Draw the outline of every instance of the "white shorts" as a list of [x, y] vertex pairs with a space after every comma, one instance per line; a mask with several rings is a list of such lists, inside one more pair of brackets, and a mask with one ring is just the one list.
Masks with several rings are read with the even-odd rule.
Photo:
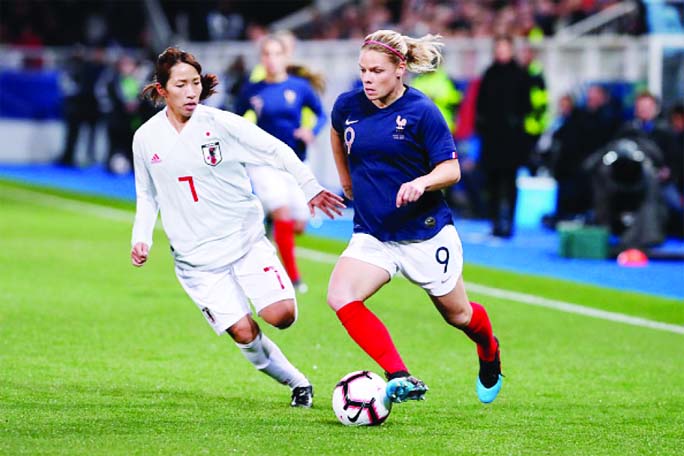
[[246, 315], [251, 313], [249, 302], [250, 300], [257, 313], [271, 304], [285, 299], [295, 299], [295, 293], [291, 282], [272, 245], [265, 237], [255, 243], [247, 254], [235, 262], [224, 267], [209, 271], [189, 270], [176, 268], [176, 274], [181, 285], [203, 314], [216, 333], [220, 335]]
[[293, 220], [306, 221], [310, 219], [310, 213], [307, 200], [304, 193], [292, 175], [284, 171], [268, 166], [248, 166], [247, 169], [252, 185], [254, 192], [261, 201], [265, 211], [269, 213], [281, 207], [289, 207]]
[[463, 254], [461, 242], [454, 225], [447, 225], [441, 229], [439, 233], [430, 239], [421, 241], [393, 241], [383, 242], [372, 236], [364, 233], [354, 233], [349, 244], [341, 256], [357, 259], [377, 266], [387, 271], [392, 278], [399, 270], [409, 280], [417, 284], [433, 296], [444, 296], [454, 289], [463, 269]]

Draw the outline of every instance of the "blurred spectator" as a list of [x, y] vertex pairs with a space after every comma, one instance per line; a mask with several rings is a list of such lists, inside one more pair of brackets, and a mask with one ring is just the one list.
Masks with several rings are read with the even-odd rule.
[[0, 4], [0, 29], [4, 30], [2, 40], [14, 44], [35, 44], [39, 42], [47, 46], [82, 44], [90, 46], [102, 46], [116, 44], [124, 46], [143, 46], [144, 42], [146, 24], [144, 10], [142, 1], [125, 1], [125, 14], [121, 14], [122, 4], [119, 0], [84, 1], [72, 0], [55, 1], [51, 2], [42, 0], [3, 0]]
[[223, 109], [233, 112], [235, 111], [237, 99], [245, 83], [249, 83], [249, 74], [247, 70], [244, 57], [240, 55], [233, 60], [224, 72], [223, 76], [220, 80], [220, 84], [223, 88], [224, 92]]
[[[340, 7], [324, 14], [315, 9], [318, 3], [311, 0], [264, 1], [232, 0], [176, 0], [159, 2], [175, 34], [189, 41], [247, 39], [250, 24], [266, 25], [306, 7], [313, 9], [314, 19], [295, 30], [304, 39], [336, 39], [361, 38], [374, 30], [385, 28], [397, 29], [412, 36], [430, 32], [448, 36], [489, 37], [501, 34], [523, 37], [551, 36], [561, 27], [573, 24], [615, 4], [612, 0], [522, 0], [514, 2], [495, 0], [360, 0], [341, 3]], [[148, 38], [144, 0], [129, 0], [125, 2], [126, 14], [120, 14], [122, 4], [121, 0], [102, 0], [98, 1], [66, 0], [49, 2], [44, 0], [3, 0], [0, 4], [0, 36], [4, 42], [16, 42], [27, 23], [31, 27], [30, 40], [38, 39], [46, 45], [66, 45], [78, 43], [97, 46], [116, 44], [123, 46], [144, 46]], [[612, 32], [638, 34], [645, 32], [645, 6], [639, 1], [637, 13], [611, 23], [606, 29]]]
[[477, 165], [480, 153], [480, 140], [475, 134], [475, 123], [477, 99], [481, 80], [476, 79], [469, 82], [465, 88], [465, 95], [458, 111], [458, 117], [454, 135], [456, 141], [459, 161], [461, 168], [461, 179], [458, 184], [450, 189], [448, 200], [451, 206], [457, 209], [461, 217], [483, 218], [487, 217], [487, 211], [485, 207], [483, 198], [484, 178], [480, 169]]
[[555, 25], [557, 17], [556, 14], [556, 3], [550, 0], [538, 0], [535, 2], [534, 15], [534, 20], [545, 36], [549, 36], [554, 34], [555, 30]]
[[[444, 118], [450, 131], [455, 135], [456, 130], [458, 109], [464, 96], [456, 86], [444, 69], [444, 64], [433, 72], [420, 74], [413, 78], [410, 85], [428, 96], [437, 106]], [[472, 172], [474, 168], [474, 162], [470, 160], [464, 148], [459, 146], [459, 162], [461, 166], [461, 182], [448, 190], [447, 200], [452, 208], [456, 209], [461, 217], [472, 217], [476, 215], [476, 208], [472, 201], [471, 195], [476, 195], [480, 192], [480, 188], [475, 188]]]
[[556, 212], [544, 218], [544, 224], [553, 228], [557, 221], [572, 219], [587, 212], [591, 206], [591, 191], [586, 190], [591, 186], [590, 176], [581, 165], [583, 161], [588, 156], [583, 152], [580, 142], [582, 131], [582, 111], [575, 107], [573, 98], [569, 95], [565, 95], [560, 98], [558, 105], [558, 115], [540, 143], [540, 148], [546, 150], [549, 156], [548, 161], [552, 174], [557, 182]]
[[540, 164], [540, 159], [536, 151], [537, 143], [541, 135], [548, 128], [548, 94], [542, 68], [541, 62], [537, 59], [535, 50], [528, 44], [525, 44], [520, 53], [520, 61], [522, 66], [527, 72], [529, 86], [528, 91], [531, 110], [526, 115], [524, 121], [526, 144], [530, 158], [528, 165], [532, 174], [536, 174], [536, 171]]
[[13, 44], [24, 47], [27, 52], [26, 52], [23, 63], [24, 68], [31, 69], [40, 69], [43, 65], [43, 60], [41, 51], [43, 46], [43, 40], [41, 36], [36, 33], [31, 23], [25, 23]]
[[553, 228], [558, 221], [577, 218], [588, 219], [594, 200], [590, 172], [581, 165], [587, 158], [607, 144], [614, 135], [620, 123], [619, 112], [604, 88], [599, 85], [591, 85], [587, 90], [585, 107], [576, 107], [572, 97], [565, 95], [559, 100], [559, 113], [550, 130], [545, 135], [544, 144], [539, 147], [548, 151], [550, 166], [554, 177], [558, 182], [557, 205], [555, 214], [550, 214], [542, 220], [546, 226]]
[[209, 37], [211, 41], [232, 40], [244, 39], [245, 23], [245, 17], [240, 13], [240, 8], [234, 1], [228, 0], [218, 0], [215, 8], [208, 13], [206, 18]]
[[455, 132], [456, 118], [457, 112], [463, 97], [462, 93], [457, 89], [454, 83], [444, 69], [443, 65], [433, 72], [420, 74], [411, 81], [411, 85], [425, 94], [435, 103], [445, 119], [452, 134]]
[[679, 102], [670, 108], [668, 120], [672, 134], [673, 146], [671, 150], [672, 154], [665, 159], [672, 170], [672, 178], [680, 192], [684, 192], [684, 103]]
[[684, 104], [680, 103], [673, 106], [669, 113], [669, 122], [672, 135], [673, 146], [665, 157], [665, 164], [669, 169], [671, 174], [664, 190], [664, 197], [669, 210], [669, 217], [668, 232], [673, 235], [680, 237], [684, 237]]
[[668, 208], [671, 227], [676, 231], [681, 221], [683, 210], [681, 183], [684, 163], [683, 157], [684, 153], [684, 143], [677, 144], [675, 128], [680, 128], [679, 135], [681, 140], [681, 120], [675, 109], [671, 116], [672, 126], [668, 125], [667, 121], [657, 119], [659, 111], [658, 101], [655, 96], [648, 92], [641, 92], [635, 100], [635, 118], [623, 126], [618, 133], [618, 137], [640, 139], [651, 141], [658, 150], [661, 160], [656, 162], [663, 200]]
[[60, 82], [64, 96], [63, 109], [67, 129], [64, 147], [59, 163], [65, 166], [75, 166], [75, 148], [82, 125], [88, 129], [87, 158], [90, 163], [95, 162], [95, 138], [97, 123], [100, 117], [100, 113], [95, 93], [95, 84], [104, 68], [102, 50], [97, 50], [91, 55], [85, 54], [82, 50], [77, 48], [71, 55], [66, 63]]
[[508, 36], [501, 36], [496, 38], [494, 45], [495, 60], [485, 72], [480, 85], [477, 101], [476, 127], [482, 141], [480, 164], [486, 177], [489, 202], [489, 215], [492, 222], [492, 235], [502, 237], [511, 237], [514, 227], [514, 217], [517, 198], [516, 176], [518, 168], [527, 161], [529, 152], [524, 141], [524, 119], [530, 108], [527, 74], [513, 58], [513, 47], [512, 38]]
[[[379, 27], [396, 29], [411, 35], [419, 35], [426, 32], [439, 33], [445, 36], [489, 37], [504, 34], [523, 37], [534, 37], [551, 36], [560, 28], [573, 24], [614, 5], [616, 1], [556, 0], [536, 0], [509, 2], [497, 0], [374, 0], [350, 2], [328, 14], [317, 14], [315, 23], [306, 25], [296, 32], [308, 39], [340, 39], [360, 37]], [[614, 33], [640, 34], [645, 32], [643, 25], [644, 8], [640, 7], [635, 13], [610, 24], [606, 29]]]
[[[655, 96], [648, 92], [640, 92], [635, 99], [634, 115], [634, 119], [628, 122], [621, 127], [617, 133], [617, 137], [637, 138], [643, 138], [653, 141], [659, 149], [663, 157], [675, 155], [669, 150], [673, 147], [672, 135], [666, 123], [658, 120], [659, 108], [658, 101]], [[669, 170], [666, 171], [669, 178]]]
[[606, 90], [606, 89], [599, 85], [592, 85], [587, 89], [585, 106], [582, 112], [582, 123], [580, 131], [580, 141], [579, 148], [582, 159], [605, 145], [614, 137], [622, 121], [620, 113], [621, 109], [617, 100], [614, 100]]
[[106, 91], [111, 105], [111, 109], [107, 121], [107, 127], [109, 142], [109, 147], [107, 159], [107, 166], [110, 171], [116, 174], [124, 174], [130, 171], [132, 166], [132, 143], [134, 131], [142, 124], [139, 112], [140, 104], [140, 99], [139, 95], [142, 87], [142, 82], [136, 74], [137, 64], [133, 57], [123, 55], [117, 60], [114, 71], [106, 83]]

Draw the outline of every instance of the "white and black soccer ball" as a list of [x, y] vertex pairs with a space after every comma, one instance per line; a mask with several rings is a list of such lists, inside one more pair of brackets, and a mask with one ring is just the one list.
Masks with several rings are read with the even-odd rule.
[[352, 426], [370, 426], [382, 424], [390, 414], [392, 404], [386, 394], [386, 382], [381, 376], [369, 371], [357, 371], [345, 375], [337, 384], [333, 392], [332, 401], [332, 406], [336, 416], [342, 424]]

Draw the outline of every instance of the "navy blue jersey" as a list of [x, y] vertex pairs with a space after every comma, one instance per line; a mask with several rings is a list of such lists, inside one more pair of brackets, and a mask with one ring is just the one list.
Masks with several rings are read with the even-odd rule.
[[418, 90], [408, 87], [403, 96], [387, 107], [380, 109], [367, 99], [362, 89], [357, 89], [344, 93], [338, 97], [333, 108], [331, 117], [333, 128], [342, 136], [349, 164], [354, 196], [354, 232], [367, 233], [382, 241], [425, 240], [435, 236], [445, 225], [453, 223], [452, 216], [441, 191], [426, 192], [419, 200], [400, 208], [396, 208], [396, 195], [401, 185], [423, 175], [429, 174], [436, 165], [443, 161], [456, 158], [456, 150], [454, 141], [443, 117], [432, 101]]
[[319, 133], [325, 123], [326, 117], [322, 109], [321, 102], [310, 83], [305, 79], [294, 76], [288, 76], [286, 80], [274, 83], [265, 81], [249, 84], [242, 90], [236, 105], [236, 114], [241, 115], [251, 109], [257, 114], [257, 125], [292, 148], [301, 160], [306, 159], [306, 144], [294, 137], [294, 131], [301, 126], [301, 116], [303, 106], [309, 107], [317, 117], [316, 123], [312, 130], [314, 135]]

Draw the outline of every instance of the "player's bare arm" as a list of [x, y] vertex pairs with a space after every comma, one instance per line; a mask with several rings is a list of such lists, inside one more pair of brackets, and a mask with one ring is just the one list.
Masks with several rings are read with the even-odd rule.
[[348, 199], [353, 200], [353, 192], [351, 178], [345, 150], [342, 138], [334, 128], [331, 128], [331, 143], [333, 155], [339, 178], [344, 194]]
[[346, 207], [343, 202], [343, 199], [339, 196], [327, 190], [323, 190], [310, 200], [308, 204], [310, 209], [311, 215], [314, 216], [315, 208], [319, 209], [327, 215], [331, 219], [335, 218], [335, 214], [342, 215], [341, 209]]
[[402, 184], [397, 194], [396, 201], [396, 206], [400, 207], [412, 202], [416, 201], [427, 191], [439, 190], [455, 184], [459, 181], [461, 176], [459, 163], [457, 159], [450, 159], [440, 163], [428, 174], [417, 178], [412, 181]]
[[133, 247], [131, 251], [131, 260], [134, 267], [140, 267], [147, 261], [149, 252], [149, 247], [146, 243], [138, 242]]

